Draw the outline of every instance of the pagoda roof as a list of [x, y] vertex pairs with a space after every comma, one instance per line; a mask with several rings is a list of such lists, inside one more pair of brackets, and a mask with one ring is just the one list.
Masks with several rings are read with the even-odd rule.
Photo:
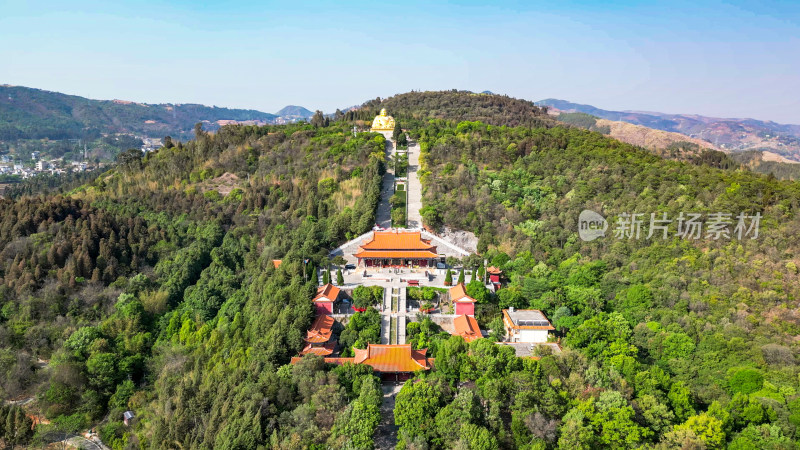
[[332, 302], [336, 300], [340, 292], [340, 288], [339, 288], [329, 283], [325, 285], [317, 288], [316, 296], [311, 300], [314, 302]]
[[449, 294], [452, 301], [458, 303], [473, 303], [477, 301], [471, 297], [467, 295], [464, 283], [458, 283], [458, 284], [449, 288]]
[[432, 252], [436, 252], [436, 246], [430, 244], [430, 240], [423, 240], [420, 231], [406, 231], [390, 230], [388, 231], [374, 231], [371, 240], [360, 246], [362, 250], [424, 250]]
[[426, 355], [427, 349], [419, 350], [413, 350], [411, 344], [395, 345], [386, 345], [368, 344], [367, 349], [353, 349], [355, 354], [353, 363], [358, 364], [365, 364], [371, 366], [375, 371], [396, 373], [411, 372], [419, 370], [429, 370], [431, 367]]
[[282, 263], [282, 260], [277, 259], [273, 259], [272, 262], [273, 265], [275, 269], [279, 268]]
[[306, 345], [300, 353], [300, 355], [310, 354], [309, 353], [318, 355], [323, 356], [327, 356], [333, 353], [336, 345], [334, 341], [329, 341], [321, 345], [314, 345], [310, 343]]
[[328, 315], [318, 315], [307, 333], [305, 341], [309, 343], [323, 343], [329, 341], [331, 337], [333, 324], [335, 322], [332, 316]]
[[491, 266], [486, 269], [486, 270], [489, 274], [498, 275], [502, 274], [503, 272], [502, 270], [496, 267], [492, 266]]
[[467, 315], [460, 315], [454, 319], [453, 324], [454, 322], [455, 335], [461, 336], [467, 343], [483, 337], [478, 324], [474, 317]]

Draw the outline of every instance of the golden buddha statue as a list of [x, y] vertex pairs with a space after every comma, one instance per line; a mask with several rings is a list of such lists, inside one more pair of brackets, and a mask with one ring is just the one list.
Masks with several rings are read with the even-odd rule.
[[380, 113], [373, 121], [371, 129], [373, 131], [393, 131], [395, 127], [395, 122], [392, 116], [388, 116], [385, 108], [381, 109]]

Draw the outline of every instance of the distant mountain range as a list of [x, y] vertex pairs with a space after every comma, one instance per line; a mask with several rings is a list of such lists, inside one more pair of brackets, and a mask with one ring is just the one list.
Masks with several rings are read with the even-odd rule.
[[685, 114], [669, 114], [654, 112], [604, 110], [591, 105], [579, 104], [557, 99], [546, 99], [535, 103], [538, 105], [547, 106], [553, 110], [569, 113], [580, 112], [612, 121], [625, 122], [658, 130], [677, 133], [709, 143], [709, 147], [732, 153], [752, 150], [773, 152], [795, 161], [800, 161], [800, 125], [791, 125], [753, 119], [741, 119], [719, 118]]
[[214, 130], [228, 123], [248, 123], [259, 124], [292, 122], [310, 117], [314, 114], [303, 107], [289, 106], [274, 114], [253, 110], [225, 108], [195, 104], [149, 104], [120, 100], [95, 100], [82, 97], [20, 86], [0, 85], [0, 141], [11, 141], [29, 139], [93, 139], [102, 135], [122, 133], [157, 138], [169, 135], [179, 139], [187, 139], [193, 136], [193, 128], [196, 123], [203, 123], [205, 129]]

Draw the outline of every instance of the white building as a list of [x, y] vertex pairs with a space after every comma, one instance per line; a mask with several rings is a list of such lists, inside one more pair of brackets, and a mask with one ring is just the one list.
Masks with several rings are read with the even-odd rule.
[[39, 171], [44, 171], [50, 168], [50, 164], [46, 161], [42, 160], [38, 160], [36, 164], [36, 170]]
[[503, 310], [503, 316], [504, 326], [508, 342], [533, 343], [543, 343], [548, 341], [548, 335], [554, 328], [544, 314], [539, 310], [517, 310], [513, 308]]

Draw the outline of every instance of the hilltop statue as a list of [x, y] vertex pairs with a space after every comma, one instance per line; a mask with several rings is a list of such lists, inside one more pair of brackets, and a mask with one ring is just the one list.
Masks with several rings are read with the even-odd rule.
[[392, 116], [387, 115], [386, 108], [381, 109], [380, 113], [373, 121], [371, 129], [373, 131], [393, 131], [395, 127], [395, 122]]

